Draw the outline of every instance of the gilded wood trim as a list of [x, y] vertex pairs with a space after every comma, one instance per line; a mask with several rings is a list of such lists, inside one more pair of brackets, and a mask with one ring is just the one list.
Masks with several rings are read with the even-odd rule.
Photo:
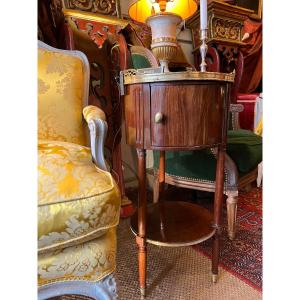
[[120, 26], [122, 28], [124, 28], [131, 22], [111, 16], [100, 15], [95, 13], [79, 11], [77, 10], [67, 9], [63, 9], [63, 13], [65, 17], [72, 17], [90, 21], [94, 21], [96, 22], [103, 23]]
[[117, 15], [117, 17], [120, 13], [120, 0], [59, 0], [58, 2], [62, 1], [62, 4], [63, 8], [72, 9], [88, 12], [91, 12], [100, 14], [105, 15], [110, 15], [112, 16]]
[[262, 18], [262, 4], [263, 0], [259, 0], [258, 12], [250, 15], [250, 17], [257, 20], [261, 20]]

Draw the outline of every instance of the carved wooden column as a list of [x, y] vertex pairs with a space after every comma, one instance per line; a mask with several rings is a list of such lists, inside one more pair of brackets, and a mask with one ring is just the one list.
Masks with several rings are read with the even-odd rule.
[[[118, 32], [128, 24], [128, 22], [114, 17], [101, 15], [94, 13], [70, 10], [66, 9], [64, 13], [66, 21], [72, 32], [74, 41], [74, 49], [79, 50], [85, 53], [89, 59], [91, 72], [89, 103], [98, 106], [104, 110], [107, 116], [109, 128], [108, 135], [106, 141], [106, 156], [111, 162], [112, 170], [112, 174], [118, 183], [122, 196], [122, 208], [121, 215], [126, 216], [131, 214], [133, 210], [132, 202], [126, 197], [122, 165], [121, 142], [122, 109], [120, 93], [118, 87], [118, 79], [120, 71], [127, 68], [128, 61], [127, 46], [125, 38]], [[122, 49], [122, 53], [114, 52], [117, 48]], [[119, 57], [114, 56], [119, 55]]]

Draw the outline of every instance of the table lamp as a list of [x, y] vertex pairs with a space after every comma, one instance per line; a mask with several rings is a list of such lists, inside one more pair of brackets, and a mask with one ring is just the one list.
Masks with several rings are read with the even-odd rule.
[[178, 47], [176, 36], [176, 26], [182, 21], [192, 16], [197, 11], [198, 5], [196, 0], [131, 0], [129, 3], [129, 16], [136, 21], [148, 24], [151, 28], [152, 34], [152, 42], [151, 47], [152, 51], [159, 61], [164, 72], [168, 72], [168, 62], [176, 56]]

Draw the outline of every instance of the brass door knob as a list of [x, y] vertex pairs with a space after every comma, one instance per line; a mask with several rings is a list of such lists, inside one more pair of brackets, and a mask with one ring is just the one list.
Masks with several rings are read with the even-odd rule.
[[163, 114], [160, 112], [159, 112], [155, 114], [155, 123], [157, 124], [162, 123], [163, 119]]

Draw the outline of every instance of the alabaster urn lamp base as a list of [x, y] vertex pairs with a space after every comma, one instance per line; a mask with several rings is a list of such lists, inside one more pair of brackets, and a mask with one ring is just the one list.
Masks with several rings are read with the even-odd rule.
[[168, 63], [176, 56], [178, 49], [178, 45], [176, 37], [176, 29], [178, 24], [182, 21], [181, 17], [175, 14], [171, 13], [161, 13], [149, 17], [147, 20], [147, 24], [151, 27], [152, 33], [152, 42], [151, 47], [152, 51], [156, 57], [159, 61], [162, 68], [163, 72], [169, 72]]

